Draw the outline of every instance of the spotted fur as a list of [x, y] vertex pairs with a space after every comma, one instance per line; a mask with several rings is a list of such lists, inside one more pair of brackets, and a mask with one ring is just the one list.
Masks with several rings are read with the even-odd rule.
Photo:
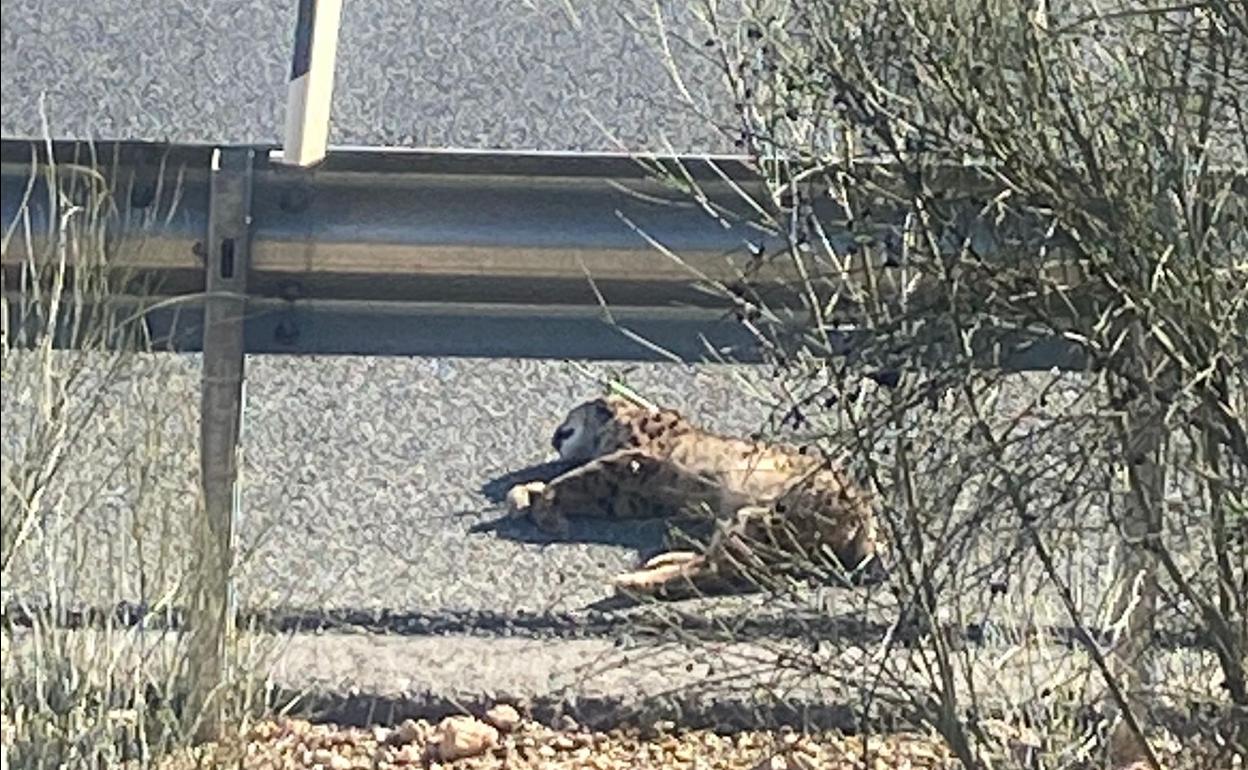
[[714, 517], [716, 524], [709, 546], [701, 552], [669, 552], [649, 561], [641, 570], [615, 578], [619, 588], [666, 593], [677, 585], [709, 585], [801, 555], [808, 564], [835, 565], [853, 572], [882, 555], [876, 519], [868, 498], [844, 473], [817, 453], [803, 448], [721, 436], [694, 426], [673, 409], [649, 409], [618, 396], [589, 400], [573, 408], [554, 433], [552, 444], [563, 460], [581, 463], [548, 483], [536, 482], [514, 486], [507, 496], [513, 515], [527, 515], [543, 530], [563, 532], [569, 516], [601, 516], [626, 519], [676, 516], [700, 512]]

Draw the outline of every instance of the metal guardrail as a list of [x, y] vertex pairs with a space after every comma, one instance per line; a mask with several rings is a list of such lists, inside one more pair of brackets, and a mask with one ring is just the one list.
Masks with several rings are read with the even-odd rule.
[[[111, 182], [119, 215], [110, 237], [109, 263], [155, 285], [165, 301], [144, 314], [154, 341], [176, 351], [201, 349], [214, 152], [242, 157], [250, 186], [244, 350], [253, 353], [411, 355], [699, 361], [713, 356], [746, 362], [760, 359], [754, 342], [734, 317], [732, 302], [697, 285], [694, 276], [731, 285], [750, 267], [751, 287], [798, 305], [797, 271], [783, 260], [757, 261], [755, 253], [773, 253], [785, 244], [751, 225], [754, 215], [742, 194], [767, 194], [743, 158], [729, 156], [645, 157], [697, 180], [703, 201], [660, 183], [636, 158], [623, 154], [335, 148], [311, 170], [276, 162], [270, 147], [222, 148], [130, 142], [39, 142], [5, 139], [0, 147], [0, 226], [27, 225], [36, 250], [57, 211], [33, 162], [38, 159], [99, 169]], [[991, 191], [990, 177], [977, 167], [952, 167], [935, 184], [966, 200], [972, 214]], [[830, 200], [817, 213], [834, 245], [852, 252], [854, 236]], [[1046, 369], [1060, 362], [1060, 349], [1035, 348], [1012, 366]], [[6, 277], [17, 271], [27, 252], [19, 234], [2, 255]], [[976, 250], [991, 255], [1000, 239], [973, 216]], [[883, 204], [874, 217], [882, 231], [902, 224]]]
[[[773, 245], [745, 225], [724, 226], [685, 196], [649, 179], [635, 160], [623, 155], [409, 151], [338, 148], [312, 171], [270, 162], [266, 148], [256, 148], [252, 165], [251, 237], [246, 345], [249, 352], [463, 355], [652, 359], [659, 355], [607, 324], [595, 290], [605, 299], [615, 320], [683, 358], [698, 360], [707, 351], [699, 336], [732, 355], [751, 358], [749, 339], [728, 314], [729, 303], [694, 287], [690, 268], [714, 279], [732, 280], [751, 249]], [[54, 158], [97, 167], [120, 183], [126, 221], [148, 220], [146, 227], [122, 227], [112, 236], [111, 264], [157, 280], [162, 295], [193, 297], [204, 290], [211, 147], [115, 143], [96, 145], [54, 143]], [[51, 215], [43, 179], [27, 197], [34, 155], [46, 156], [46, 146], [4, 139], [0, 177], [3, 227], [10, 227], [25, 199], [36, 248]], [[745, 204], [710, 162], [733, 184], [751, 184], [739, 158], [686, 159], [686, 166], [720, 207], [740, 211]], [[177, 350], [197, 350], [200, 302], [186, 302], [148, 314], [153, 331]], [[3, 257], [10, 270], [26, 256], [16, 238]], [[638, 230], [680, 255], [684, 267], [656, 249]]]

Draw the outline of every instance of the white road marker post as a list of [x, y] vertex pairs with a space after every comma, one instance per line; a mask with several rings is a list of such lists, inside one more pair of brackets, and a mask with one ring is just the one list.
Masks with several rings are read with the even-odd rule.
[[289, 83], [284, 146], [280, 154], [274, 153], [271, 159], [284, 164], [305, 167], [319, 163], [326, 156], [337, 46], [342, 4], [341, 0], [299, 0], [294, 49]]

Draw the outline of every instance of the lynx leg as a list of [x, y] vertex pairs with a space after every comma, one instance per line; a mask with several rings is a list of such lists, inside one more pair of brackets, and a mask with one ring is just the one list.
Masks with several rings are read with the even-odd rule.
[[592, 516], [618, 518], [641, 518], [671, 515], [676, 512], [663, 490], [674, 487], [678, 471], [639, 450], [624, 450], [596, 459], [562, 474], [548, 483], [532, 482], [512, 487], [507, 496], [512, 515], [529, 517], [537, 526], [548, 531], [562, 531], [566, 529], [568, 516]]
[[694, 551], [669, 551], [657, 555], [648, 560], [642, 565], [644, 569], [649, 569], [676, 564], [683, 564], [700, 556]]
[[614, 587], [645, 592], [651, 584], [662, 584], [671, 580], [695, 574], [705, 560], [701, 554], [691, 551], [669, 551], [658, 554], [646, 561], [639, 569], [618, 575], [611, 579], [611, 583]]
[[612, 581], [616, 589], [637, 593], [672, 597], [682, 595], [693, 590], [704, 590], [722, 587], [742, 572], [743, 563], [752, 565], [758, 561], [749, 545], [750, 535], [770, 522], [771, 510], [761, 507], [747, 506], [738, 510], [732, 521], [718, 524], [705, 554], [689, 551], [668, 551], [651, 558], [640, 569], [616, 576]]
[[717, 577], [715, 570], [707, 561], [705, 556], [688, 551], [663, 553], [646, 562], [641, 569], [617, 575], [610, 581], [616, 590], [644, 594], [670, 594], [679, 589], [698, 588]]

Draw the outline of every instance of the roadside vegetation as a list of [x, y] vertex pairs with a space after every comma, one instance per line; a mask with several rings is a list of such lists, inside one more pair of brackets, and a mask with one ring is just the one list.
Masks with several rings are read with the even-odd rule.
[[[30, 157], [28, 183], [3, 234], [3, 342], [0, 352], [4, 388], [2, 508], [3, 661], [2, 722], [6, 768], [105, 767], [132, 760], [145, 763], [184, 743], [197, 719], [180, 708], [189, 657], [185, 637], [178, 630], [197, 549], [193, 527], [199, 509], [197, 365], [194, 359], [160, 354], [163, 341], [151, 339], [142, 315], [158, 301], [160, 287], [126, 267], [131, 250], [144, 248], [142, 238], [120, 241], [121, 232], [148, 234], [178, 213], [182, 182], [176, 169], [147, 181], [120, 177], [112, 159], [93, 156], [53, 157], [50, 142]], [[225, 712], [237, 724], [249, 713], [252, 675], [261, 670], [262, 650], [252, 647], [230, 651], [238, 659], [237, 690], [222, 695]], [[153, 381], [168, 389], [187, 388], [184, 399], [170, 399]]]
[[[763, 192], [740, 184], [738, 204], [722, 206], [683, 169], [655, 162], [677, 201], [697, 201], [720, 223], [756, 233], [737, 256], [739, 280], [710, 283], [767, 351], [772, 383], [750, 393], [773, 408], [771, 436], [809, 444], [875, 490], [892, 547], [890, 578], [882, 589], [826, 595], [773, 570], [754, 576], [759, 588], [800, 616], [879, 621], [887, 633], [829, 638], [824, 631], [776, 648], [776, 658], [792, 677], [852, 694], [864, 730], [899, 712], [935, 730], [964, 767], [1157, 767], [1167, 740], [1213, 747], [1209, 767], [1242, 766], [1248, 751], [1248, 431], [1248, 176], [1248, 14], [1237, 4], [970, 2], [763, 2], [738, 5], [707, 1], [635, 21], [654, 36], [690, 113], [720, 116], [719, 103], [733, 105], [718, 127], [750, 160]], [[723, 88], [707, 95], [683, 79], [678, 49], [715, 69]], [[806, 575], [830, 572], [820, 554], [806, 554]]]

